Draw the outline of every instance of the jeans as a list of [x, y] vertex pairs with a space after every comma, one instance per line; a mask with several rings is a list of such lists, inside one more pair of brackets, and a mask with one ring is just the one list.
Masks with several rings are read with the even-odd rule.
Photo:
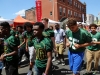
[[19, 62], [20, 65], [20, 63], [23, 55], [24, 53], [29, 60], [29, 54], [30, 53], [26, 52], [25, 47], [22, 47], [18, 49]]
[[[34, 74], [32, 75], [43, 75], [44, 71], [45, 73], [46, 67], [42, 68], [38, 68], [35, 64], [34, 67], [34, 72], [33, 70]], [[48, 75], [52, 75], [52, 67], [51, 65]]]
[[6, 75], [18, 75], [18, 60], [14, 60], [16, 61], [6, 61], [5, 63], [5, 67]]

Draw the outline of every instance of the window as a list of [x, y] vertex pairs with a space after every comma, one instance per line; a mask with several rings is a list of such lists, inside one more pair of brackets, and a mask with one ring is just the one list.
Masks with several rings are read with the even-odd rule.
[[70, 4], [72, 4], [72, 0], [70, 0]]
[[77, 8], [77, 4], [76, 2], [76, 6]]
[[81, 4], [80, 6], [80, 11], [81, 9]]
[[64, 7], [63, 10], [64, 16], [66, 16], [66, 9]]
[[84, 18], [84, 14], [82, 14], [81, 17]]
[[76, 2], [74, 2], [74, 6], [76, 6]]
[[80, 14], [78, 16], [80, 19]]
[[70, 17], [71, 12], [72, 11], [68, 10], [68, 17]]
[[65, 2], [65, 0], [62, 1]]
[[71, 18], [72, 16], [72, 10], [71, 12]]
[[61, 16], [62, 14], [62, 7], [59, 7], [59, 10]]
[[50, 13], [51, 17], [52, 15], [52, 10]]
[[84, 12], [84, 7], [82, 7], [82, 12]]
[[68, 4], [70, 4], [70, 0], [68, 0]]
[[80, 5], [78, 3], [78, 8], [80, 8]]
[[80, 13], [80, 17], [81, 19], [81, 15]]
[[72, 0], [68, 0], [68, 4], [72, 5], [70, 4], [72, 4]]
[[76, 12], [74, 12], [74, 17], [76, 17]]
[[76, 18], [78, 15], [78, 13], [76, 13]]

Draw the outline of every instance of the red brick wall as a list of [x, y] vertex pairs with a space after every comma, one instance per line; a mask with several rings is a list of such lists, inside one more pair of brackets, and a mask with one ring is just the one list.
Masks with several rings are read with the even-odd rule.
[[[83, 4], [78, 0], [71, 0], [73, 1], [71, 6], [70, 4], [69, 6], [68, 0], [64, 0], [66, 1], [64, 3], [63, 0], [50, 0], [52, 1], [48, 0], [41, 0], [42, 2], [42, 18], [46, 17], [52, 20], [58, 21], [62, 18], [64, 17], [68, 18], [72, 17], [77, 19], [77, 21], [82, 21], [82, 14], [84, 14], [86, 18], [86, 7], [84, 4]], [[36, 15], [35, 11], [31, 10], [27, 10], [29, 11], [26, 11], [26, 19], [30, 20], [31, 21], [36, 21], [36, 17], [35, 13]], [[81, 5], [83, 8], [84, 6], [85, 12], [79, 10], [79, 8], [76, 8], [74, 5], [74, 1]], [[66, 15], [65, 17], [63, 12], [62, 10], [62, 15], [59, 14], [59, 9], [60, 5], [62, 8], [66, 8]], [[79, 17], [74, 17], [74, 12], [80, 13], [81, 15], [80, 19]], [[73, 11], [72, 16], [68, 17], [68, 9]], [[50, 15], [50, 12], [52, 12], [52, 15]], [[84, 19], [85, 21], [85, 18]]]
[[[75, 1], [86, 9], [85, 5], [83, 5], [80, 1], [76, 0], [73, 0], [72, 5], [70, 5], [68, 4], [68, 0], [64, 0], [66, 1], [64, 2], [61, 0], [54, 0], [54, 9], [53, 8], [53, 4], [52, 0], [51, 1], [50, 3], [50, 0], [42, 0], [42, 15], [43, 13], [42, 17], [46, 17], [56, 21], [60, 20], [63, 16], [64, 17], [68, 18], [68, 9], [73, 11], [71, 18], [72, 17], [77, 19], [77, 21], [82, 21], [82, 17], [81, 15], [81, 17], [81, 18], [77, 17], [74, 17], [74, 12], [80, 13], [82, 15], [83, 14], [86, 16], [86, 11], [85, 13], [81, 11], [77, 8], [74, 6], [74, 1]], [[61, 16], [59, 13], [59, 9], [60, 5], [62, 8], [66, 8], [66, 16], [64, 16], [64, 12]], [[50, 11], [52, 11], [52, 15], [51, 17], [50, 15]], [[54, 13], [53, 13], [53, 9], [54, 11]], [[53, 14], [55, 15], [53, 17]]]
[[36, 22], [36, 15], [35, 10], [27, 10], [26, 9], [25, 14], [26, 19], [31, 21]]

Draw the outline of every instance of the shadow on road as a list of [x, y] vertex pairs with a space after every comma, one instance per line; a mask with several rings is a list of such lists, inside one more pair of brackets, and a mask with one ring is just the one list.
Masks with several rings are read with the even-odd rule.
[[22, 62], [21, 63], [20, 68], [21, 68], [25, 67], [29, 65], [29, 61], [27, 60]]

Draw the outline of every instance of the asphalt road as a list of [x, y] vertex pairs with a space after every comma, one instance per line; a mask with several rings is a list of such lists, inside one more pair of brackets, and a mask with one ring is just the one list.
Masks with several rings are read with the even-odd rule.
[[[55, 68], [52, 73], [54, 73], [51, 75], [72, 75], [72, 73], [69, 69], [69, 66], [67, 52], [69, 50], [66, 49], [64, 53], [65, 61], [66, 65], [64, 66], [60, 65], [62, 64], [56, 65], [56, 62], [58, 61], [53, 62]], [[26, 61], [24, 61], [22, 66], [23, 67], [19, 68], [18, 72], [19, 70], [19, 75], [27, 75], [28, 69], [29, 69], [28, 62]], [[82, 69], [80, 73], [82, 73], [79, 75], [82, 75], [86, 72], [84, 68], [83, 71]], [[99, 73], [95, 75], [100, 75], [100, 61], [99, 63]], [[5, 68], [4, 70], [3, 68], [2, 75], [6, 75], [5, 72]], [[84, 59], [85, 61], [85, 56]]]

